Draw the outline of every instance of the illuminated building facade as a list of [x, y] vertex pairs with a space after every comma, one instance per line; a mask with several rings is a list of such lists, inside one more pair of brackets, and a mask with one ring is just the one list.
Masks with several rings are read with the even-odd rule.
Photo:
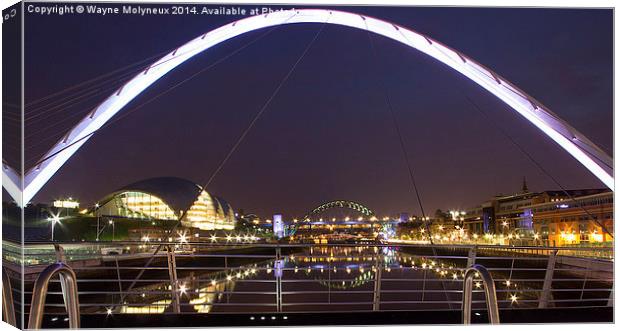
[[76, 209], [79, 208], [79, 202], [70, 198], [66, 199], [60, 199], [53, 201], [52, 206], [56, 208]]
[[533, 226], [530, 206], [534, 203], [540, 202], [541, 193], [535, 193], [529, 192], [525, 178], [520, 192], [515, 194], [498, 196], [475, 207], [468, 210], [463, 219], [463, 226], [471, 234], [483, 235], [484, 234], [499, 234], [504, 235], [517, 234], [521, 236], [529, 237], [533, 236]]
[[100, 206], [97, 210], [97, 216], [112, 216], [128, 218], [151, 219], [172, 220], [178, 217], [173, 209], [165, 202], [154, 194], [133, 190], [128, 190], [115, 194], [108, 202], [100, 203]]
[[188, 180], [172, 177], [159, 177], [145, 180], [131, 184], [118, 190], [99, 201], [94, 211], [95, 216], [113, 217], [152, 220], [177, 220], [187, 210], [181, 221], [183, 226], [207, 230], [232, 230], [235, 226], [235, 216], [232, 207], [225, 201], [202, 190], [200, 186]]
[[575, 245], [590, 242], [604, 242], [613, 240], [597, 222], [601, 223], [613, 234], [613, 193], [606, 189], [589, 189], [561, 191], [545, 191], [537, 193], [528, 192], [525, 188], [521, 193], [505, 196], [498, 196], [486, 202], [467, 211], [464, 222], [464, 227], [470, 235], [495, 235], [501, 238], [533, 241], [553, 246]]
[[221, 229], [226, 230], [233, 230], [235, 226], [235, 216], [233, 211], [229, 204], [222, 199], [212, 196], [208, 192], [203, 191], [189, 209], [182, 223], [185, 226], [198, 228], [202, 230], [217, 230]]
[[550, 246], [559, 246], [592, 244], [613, 242], [613, 237], [602, 228], [604, 227], [613, 235], [613, 192], [608, 192], [578, 196], [573, 199], [559, 194], [550, 201], [532, 206], [534, 226], [538, 239]]

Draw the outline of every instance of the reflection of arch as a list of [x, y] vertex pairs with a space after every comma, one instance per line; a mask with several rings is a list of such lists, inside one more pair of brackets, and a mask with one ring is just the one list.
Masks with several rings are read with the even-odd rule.
[[364, 285], [372, 281], [374, 281], [375, 277], [375, 272], [369, 270], [357, 276], [350, 280], [344, 280], [337, 282], [332, 281], [324, 279], [317, 279], [320, 285], [330, 288], [335, 289], [342, 290], [346, 290], [356, 288]]
[[[570, 125], [559, 118], [536, 100], [497, 74], [468, 57], [424, 35], [391, 23], [358, 14], [320, 9], [305, 9], [281, 11], [245, 18], [208, 32], [190, 41], [154, 63], [137, 75], [105, 100], [71, 130], [45, 154], [42, 160], [37, 166], [26, 173], [24, 181], [23, 203], [27, 203], [79, 148], [102, 126], [140, 93], [183, 62], [215, 45], [245, 33], [267, 27], [295, 23], [326, 23], [346, 26], [376, 33], [416, 49], [436, 59], [464, 75], [484, 88], [503, 101], [537, 127], [579, 161], [613, 191], [613, 161], [608, 155]], [[22, 203], [18, 182], [2, 184], [18, 203]], [[3, 168], [3, 181], [11, 179], [10, 172]]]
[[309, 219], [313, 216], [321, 213], [327, 210], [334, 208], [344, 208], [353, 210], [358, 212], [366, 216], [374, 216], [374, 213], [370, 209], [359, 203], [353, 201], [341, 200], [333, 200], [335, 201], [330, 201], [322, 204], [315, 208], [301, 219], [305, 221]]

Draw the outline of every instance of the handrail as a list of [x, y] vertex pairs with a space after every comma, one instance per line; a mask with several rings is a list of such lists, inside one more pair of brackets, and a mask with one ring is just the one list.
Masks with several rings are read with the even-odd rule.
[[3, 319], [5, 322], [15, 327], [16, 327], [16, 319], [11, 285], [10, 280], [7, 274], [5, 269], [3, 267], [2, 274], [2, 299]]
[[[177, 277], [171, 278], [164, 251], [157, 259], [157, 263], [144, 266], [156, 244], [137, 243], [126, 245], [116, 254], [110, 255], [94, 250], [76, 250], [72, 247], [64, 247], [72, 269], [78, 275], [80, 313], [99, 315], [123, 314], [138, 312], [173, 314], [178, 310], [169, 309], [171, 294], [183, 297], [179, 305], [181, 313], [207, 312], [214, 314], [249, 311], [251, 306], [269, 306], [276, 312], [278, 301], [287, 312], [311, 312], [323, 309], [345, 311], [346, 305], [354, 306], [356, 311], [462, 309], [463, 298], [453, 296], [463, 292], [463, 279], [468, 267], [476, 263], [484, 265], [494, 278], [501, 278], [502, 284], [495, 284], [497, 303], [508, 310], [537, 307], [546, 289], [543, 282], [561, 282], [562, 288], [548, 288], [548, 305], [572, 307], [598, 307], [608, 303], [613, 279], [611, 263], [588, 263], [566, 259], [563, 263], [547, 264], [548, 256], [511, 255], [500, 252], [496, 255], [485, 252], [474, 257], [473, 252], [464, 250], [432, 252], [428, 250], [399, 250], [399, 245], [390, 250], [373, 249], [373, 245], [357, 246], [351, 244], [343, 249], [328, 249], [318, 245], [311, 249], [284, 249], [282, 245], [273, 245], [271, 249], [247, 250], [232, 249], [240, 246], [219, 245], [208, 242], [190, 247], [166, 243], [162, 244], [174, 249]], [[44, 320], [50, 314], [64, 313], [67, 305], [58, 298], [68, 296], [63, 280], [54, 275], [50, 282], [56, 284], [47, 293]], [[29, 275], [36, 276], [52, 263], [53, 251], [47, 250], [32, 250], [27, 259], [38, 263], [25, 267]], [[475, 323], [476, 308], [482, 309], [482, 278], [474, 273], [470, 323]], [[32, 282], [22, 289], [13, 288], [13, 296], [22, 295], [28, 299], [23, 308], [27, 314], [30, 309], [30, 297], [34, 292]], [[284, 260], [282, 280], [278, 280], [279, 266], [273, 262]], [[585, 280], [596, 281], [595, 286], [582, 286]], [[543, 277], [548, 269], [552, 267], [555, 274]], [[321, 300], [305, 299], [313, 295], [321, 296]], [[13, 267], [10, 262], [6, 267], [8, 275]], [[372, 281], [381, 286], [372, 288]], [[234, 303], [227, 299], [235, 295]], [[505, 263], [512, 259], [519, 263]]]
[[486, 303], [489, 316], [490, 324], [500, 324], [499, 313], [496, 291], [494, 282], [492, 277], [488, 271], [484, 266], [478, 264], [474, 264], [465, 271], [464, 280], [463, 293], [462, 316], [463, 324], [467, 325], [471, 324], [471, 315], [473, 291], [473, 279], [476, 274], [479, 274], [482, 279], [486, 297]]
[[[514, 250], [537, 249], [543, 251], [551, 251], [555, 250], [562, 251], [566, 250], [571, 251], [614, 251], [614, 246], [602, 246], [598, 247], [582, 246], [521, 246], [489, 244], [436, 244], [432, 245], [419, 243], [389, 242], [388, 243], [366, 242], [344, 243], [327, 243], [315, 244], [317, 243], [286, 242], [282, 243], [261, 241], [259, 242], [235, 242], [225, 243], [219, 242], [215, 243], [206, 241], [193, 240], [183, 241], [183, 246], [207, 246], [211, 245], [232, 247], [237, 246], [242, 246], [265, 247], [271, 248], [280, 247], [284, 248], [303, 247], [343, 247], [358, 246], [381, 247], [390, 247], [399, 246], [403, 247], [426, 248], [433, 246], [439, 248], [471, 249], [469, 248]], [[3, 243], [9, 243], [19, 246], [23, 245], [27, 247], [40, 246], [47, 246], [62, 245], [66, 250], [66, 246], [85, 246], [89, 245], [96, 246], [112, 246], [138, 244], [146, 244], [142, 241], [138, 240], [93, 241], [74, 242], [72, 241], [41, 241], [33, 240], [23, 243], [9, 239], [2, 239]], [[164, 245], [169, 243], [157, 242], [151, 242], [150, 245]]]
[[77, 282], [77, 278], [72, 268], [63, 262], [57, 262], [45, 268], [37, 278], [34, 285], [28, 325], [30, 329], [41, 329], [45, 305], [45, 300], [47, 295], [49, 282], [52, 277], [58, 273], [60, 277], [61, 284], [63, 289], [63, 297], [67, 311], [69, 320], [69, 328], [74, 329], [80, 328], [80, 317]]

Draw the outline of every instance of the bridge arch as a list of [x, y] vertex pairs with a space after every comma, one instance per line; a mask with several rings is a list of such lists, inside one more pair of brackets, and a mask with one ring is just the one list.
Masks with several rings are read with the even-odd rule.
[[427, 36], [389, 22], [366, 16], [347, 12], [321, 9], [303, 9], [282, 11], [249, 17], [230, 23], [197, 37], [158, 60], [121, 87], [95, 108], [46, 153], [38, 164], [24, 175], [23, 193], [20, 188], [20, 176], [7, 165], [3, 165], [3, 185], [9, 194], [21, 205], [27, 203], [86, 141], [100, 128], [132, 100], [159, 79], [185, 61], [215, 45], [245, 33], [272, 26], [299, 23], [323, 23], [340, 25], [368, 31], [381, 35], [416, 49], [447, 65], [472, 80], [507, 104], [558, 144], [581, 163], [610, 189], [614, 190], [613, 160], [602, 150], [587, 138], [536, 100], [499, 75], [463, 54], [444, 45]]
[[374, 213], [370, 209], [363, 205], [359, 203], [353, 201], [343, 200], [335, 200], [326, 202], [318, 206], [311, 211], [302, 218], [302, 221], [305, 221], [309, 219], [313, 216], [321, 213], [327, 210], [335, 208], [344, 208], [356, 211], [366, 216], [374, 216]]

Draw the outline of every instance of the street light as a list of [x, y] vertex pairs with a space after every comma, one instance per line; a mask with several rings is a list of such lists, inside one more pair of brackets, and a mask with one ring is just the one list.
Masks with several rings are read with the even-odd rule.
[[178, 232], [179, 237], [178, 239], [181, 244], [187, 243], [187, 237], [186, 232]]
[[99, 231], [100, 225], [100, 216], [98, 211], [99, 205], [99, 203], [96, 203], [95, 206], [95, 214], [97, 217], [97, 224], [96, 237], [96, 241], [99, 241], [100, 229]]
[[52, 223], [52, 228], [51, 241], [54, 241], [54, 237], [55, 225], [58, 223], [60, 223], [60, 212], [56, 214], [51, 213], [51, 217], [49, 217], [46, 219]]
[[115, 225], [113, 220], [110, 220], [109, 219], [108, 224], [112, 225], [113, 239], [112, 241], [116, 240], [115, 239]]

